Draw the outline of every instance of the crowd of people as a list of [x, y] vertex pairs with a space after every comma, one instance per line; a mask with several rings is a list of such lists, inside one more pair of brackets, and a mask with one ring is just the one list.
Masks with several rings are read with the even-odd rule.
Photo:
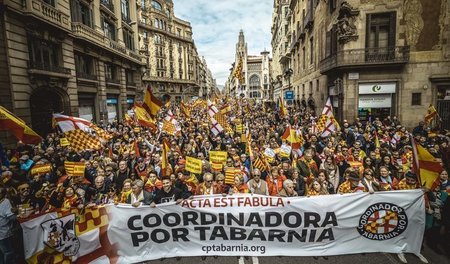
[[[160, 203], [177, 202], [199, 195], [246, 193], [287, 197], [386, 191], [422, 188], [418, 175], [412, 171], [412, 138], [442, 163], [442, 171], [431, 189], [425, 189], [427, 225], [426, 238], [427, 244], [437, 252], [448, 253], [450, 220], [448, 195], [450, 188], [448, 177], [450, 162], [450, 134], [446, 131], [431, 131], [428, 125], [421, 121], [414, 129], [408, 130], [394, 117], [364, 121], [357, 119], [351, 122], [342, 119], [339, 129], [324, 137], [314, 129], [315, 112], [298, 104], [289, 108], [289, 114], [283, 116], [276, 107], [257, 103], [244, 99], [216, 99], [218, 109], [232, 109], [224, 112], [228, 126], [217, 136], [209, 129], [206, 102], [189, 104], [190, 110], [189, 116], [175, 104], [161, 110], [156, 120], [160, 122], [170, 108], [182, 130], [172, 135], [165, 131], [155, 130], [126, 121], [115, 121], [100, 125], [114, 137], [99, 150], [76, 151], [70, 145], [62, 147], [60, 143], [61, 134], [56, 130], [44, 138], [41, 144], [29, 145], [18, 142], [14, 148], [4, 148], [1, 161], [0, 202], [0, 248], [5, 260], [12, 260], [14, 230], [20, 229], [12, 220], [10, 226], [3, 224], [12, 218], [26, 219], [34, 215], [56, 210], [81, 209], [95, 207], [110, 203], [127, 203], [137, 207], [144, 205], [155, 206]], [[288, 127], [295, 130], [304, 139], [300, 147], [286, 156], [280, 150], [283, 145], [294, 145], [281, 137]], [[85, 162], [85, 176], [67, 176], [64, 161]], [[186, 170], [186, 157], [194, 157], [202, 161], [202, 173], [197, 175]], [[210, 151], [227, 151], [227, 160], [218, 168], [210, 159]], [[51, 165], [51, 172], [32, 174], [31, 170], [35, 165]], [[169, 142], [169, 151], [165, 162], [162, 154], [163, 140]], [[248, 130], [237, 132], [237, 126], [247, 124]], [[227, 170], [233, 168], [233, 180], [229, 182]], [[273, 150], [275, 156], [265, 155], [267, 149]], [[168, 163], [167, 169], [163, 169], [163, 163]]]

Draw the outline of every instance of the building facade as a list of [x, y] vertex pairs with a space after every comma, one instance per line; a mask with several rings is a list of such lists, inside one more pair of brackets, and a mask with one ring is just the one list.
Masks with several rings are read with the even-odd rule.
[[421, 120], [430, 104], [436, 105], [444, 124], [450, 124], [449, 116], [450, 102], [450, 46], [448, 42], [450, 34], [449, 0], [434, 1], [416, 0], [349, 0], [345, 1], [337, 0], [324, 1], [308, 0], [290, 0], [289, 7], [291, 14], [290, 63], [293, 74], [292, 83], [296, 98], [300, 98], [302, 104], [319, 111], [330, 96], [337, 116], [341, 120], [359, 118], [363, 120], [396, 116], [408, 127], [413, 127]]
[[[252, 98], [258, 101], [272, 101], [273, 95], [271, 80], [271, 68], [272, 60], [269, 56], [270, 52], [266, 51], [261, 52], [258, 56], [248, 54], [247, 44], [245, 40], [244, 32], [241, 30], [239, 34], [238, 42], [236, 45], [235, 61], [232, 68], [230, 70], [230, 75], [225, 88], [229, 95], [235, 97], [239, 96], [247, 98]], [[236, 71], [239, 71], [239, 66], [242, 74], [242, 78], [240, 81], [236, 76]]]
[[293, 15], [289, 6], [290, 0], [275, 0], [272, 18], [272, 25], [271, 29], [272, 37], [271, 41], [273, 58], [272, 71], [272, 75], [273, 77], [271, 81], [273, 88], [274, 100], [284, 95], [285, 91], [287, 91], [291, 88], [290, 84], [292, 80], [292, 75], [290, 71], [291, 67], [290, 55], [291, 51], [290, 46], [291, 24], [290, 20]]
[[139, 45], [141, 54], [146, 57], [146, 65], [147, 69], [143, 77], [143, 84], [151, 87], [156, 96], [162, 97], [165, 100], [179, 101], [205, 95], [207, 89], [212, 89], [208, 85], [207, 80], [212, 79], [210, 72], [207, 67], [205, 59], [199, 56], [192, 35], [192, 28], [189, 22], [175, 17], [174, 12], [174, 6], [172, 0], [139, 0], [138, 7], [139, 20]]
[[4, 0], [0, 7], [0, 60], [5, 63], [0, 64], [0, 103], [22, 119], [41, 135], [47, 134], [51, 129], [51, 113], [58, 113], [78, 116], [99, 122], [120, 118], [133, 104], [136, 97], [142, 94], [141, 75], [145, 65], [143, 57], [137, 52], [138, 36], [137, 32], [135, 0], [103, 0], [85, 1], [79, 0], [65, 1], [43, 0]]

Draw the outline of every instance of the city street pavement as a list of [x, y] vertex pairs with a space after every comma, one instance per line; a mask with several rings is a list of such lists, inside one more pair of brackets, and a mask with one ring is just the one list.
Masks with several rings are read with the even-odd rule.
[[[378, 253], [372, 253], [363, 255], [361, 254], [336, 256], [330, 256], [327, 260], [321, 257], [317, 260], [312, 257], [265, 257], [251, 258], [253, 257], [239, 259], [236, 257], [220, 257], [216, 258], [212, 257], [208, 257], [204, 260], [198, 257], [181, 258], [179, 261], [174, 258], [170, 259], [150, 261], [144, 263], [149, 264], [296, 264], [300, 263], [323, 264], [356, 264], [360, 263], [369, 264], [394, 264], [401, 263], [396, 254]], [[450, 263], [450, 258], [444, 255], [439, 255], [427, 247], [425, 247], [422, 253], [428, 260], [430, 264], [441, 264]], [[409, 264], [418, 264], [422, 263], [417, 257], [411, 254], [406, 254], [406, 258]]]

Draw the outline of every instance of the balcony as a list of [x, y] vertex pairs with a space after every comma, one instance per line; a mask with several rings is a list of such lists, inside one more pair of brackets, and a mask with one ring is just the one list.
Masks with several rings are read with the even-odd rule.
[[366, 67], [404, 66], [409, 60], [410, 54], [410, 50], [409, 46], [396, 46], [398, 47], [384, 48], [376, 48], [356, 49], [340, 51], [321, 61], [319, 66], [322, 74], [326, 73], [332, 70], [343, 69], [348, 69]]
[[66, 77], [70, 78], [71, 70], [68, 68], [66, 68], [54, 65], [51, 65], [47, 63], [29, 61], [28, 66], [30, 74], [31, 73], [33, 73], [43, 75], [53, 75], [55, 74], [61, 77]]
[[129, 81], [127, 81], [126, 84], [127, 87], [132, 87], [134, 88], [138, 85], [136, 83]]
[[72, 22], [72, 31], [75, 36], [76, 37], [84, 39], [95, 43], [99, 45], [103, 45], [104, 43], [104, 37], [101, 33], [82, 23], [78, 22]]
[[114, 6], [112, 2], [112, 0], [100, 0], [100, 1], [101, 6], [105, 7], [107, 10], [104, 11], [110, 11], [113, 15], [114, 13]]
[[62, 29], [66, 31], [71, 31], [70, 22], [70, 15], [63, 12], [48, 4], [41, 0], [24, 0], [25, 4], [23, 14], [33, 16], [47, 22], [52, 25]]

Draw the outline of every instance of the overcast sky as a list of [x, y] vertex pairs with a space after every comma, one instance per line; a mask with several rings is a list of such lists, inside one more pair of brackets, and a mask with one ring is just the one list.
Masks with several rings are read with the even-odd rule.
[[197, 49], [200, 55], [205, 57], [207, 64], [217, 82], [218, 85], [224, 85], [229, 75], [229, 70], [234, 61], [235, 49], [240, 29], [243, 29], [246, 41], [248, 45], [248, 51], [250, 55], [258, 55], [265, 49], [271, 52], [271, 33], [270, 33], [273, 4], [273, 0], [231, 0], [227, 1], [221, 0], [173, 0], [175, 15], [180, 18], [191, 22], [193, 34]]

